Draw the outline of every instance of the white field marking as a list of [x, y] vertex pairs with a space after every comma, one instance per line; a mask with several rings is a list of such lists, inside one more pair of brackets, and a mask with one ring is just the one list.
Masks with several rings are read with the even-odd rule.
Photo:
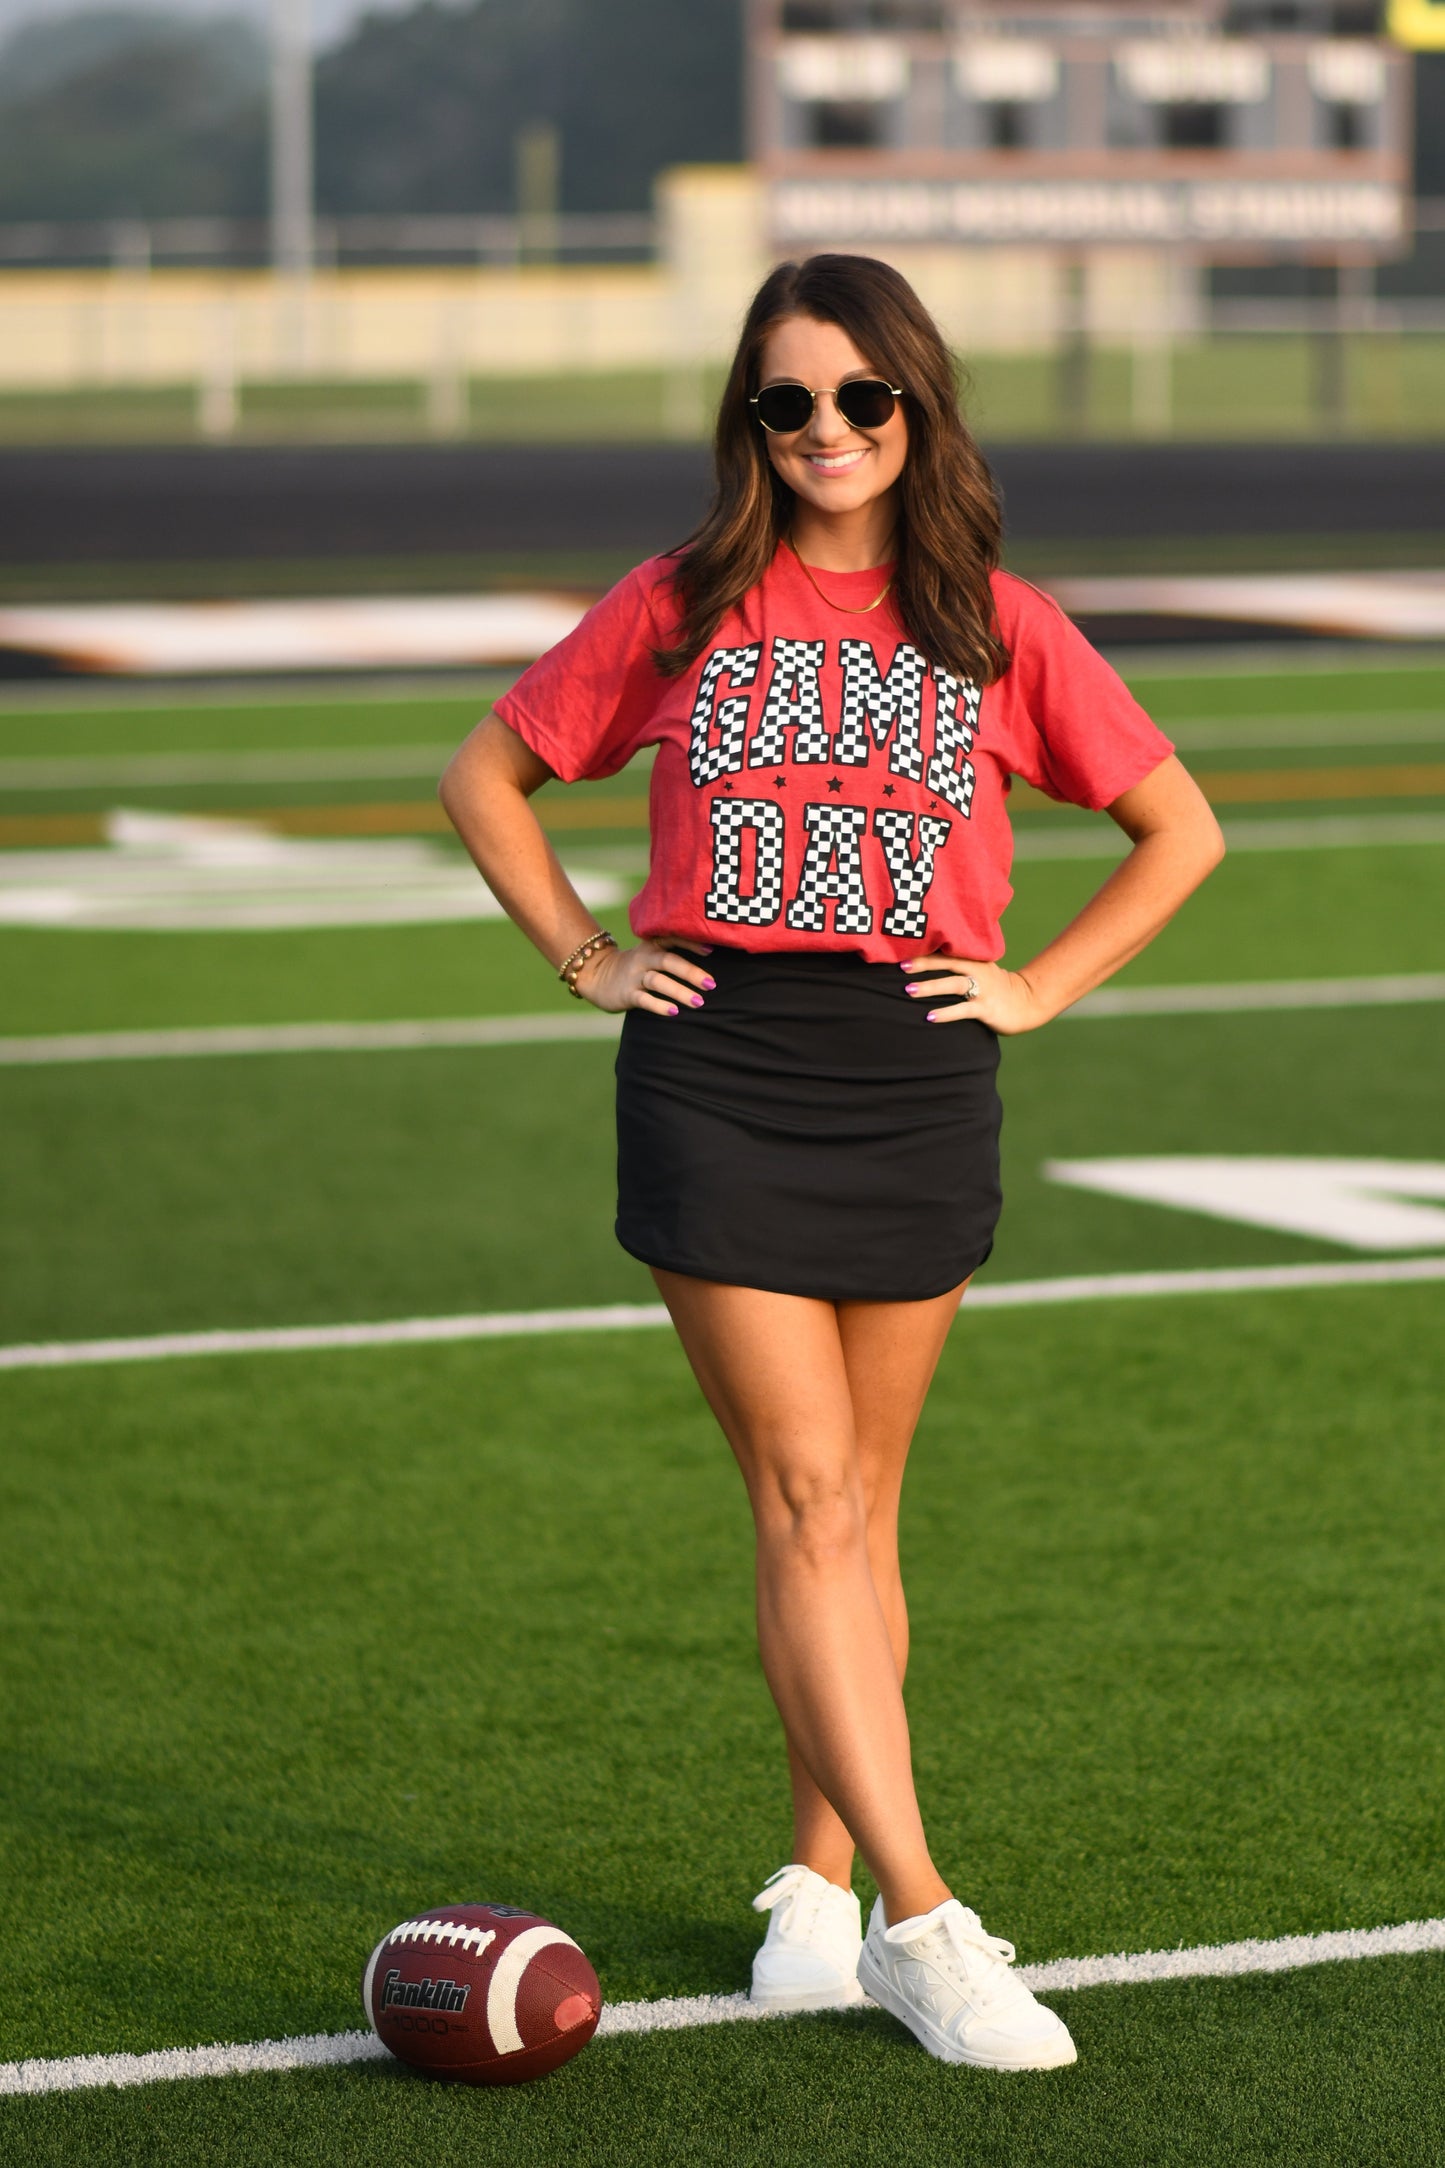
[[0, 607], [0, 642], [7, 647], [61, 657], [86, 670], [123, 675], [164, 676], [268, 673], [327, 669], [468, 668], [529, 663], [573, 630], [588, 606], [576, 595], [541, 591], [497, 594], [302, 598], [223, 602], [93, 603]]
[[1202, 1013], [1242, 1013], [1254, 1010], [1350, 1008], [1367, 1005], [1402, 1005], [1445, 1001], [1445, 973], [1350, 978], [1289, 980], [1148, 987], [1106, 988], [1084, 997], [1063, 1015], [1081, 1019]]
[[1346, 642], [1337, 638], [1276, 640], [1260, 638], [1230, 642], [1172, 643], [1152, 646], [1128, 643], [1103, 649], [1132, 687], [1157, 679], [1273, 680], [1323, 675], [1336, 678], [1344, 671], [1385, 676], [1445, 665], [1445, 644], [1430, 646], [1372, 641]]
[[[14, 850], [0, 853], [0, 924], [41, 929], [247, 932], [326, 926], [369, 926], [502, 918], [503, 908], [467, 861], [437, 844], [418, 838], [305, 839], [275, 834], [259, 823], [213, 817], [117, 809], [106, 816], [107, 848]], [[572, 871], [573, 884], [586, 902], [601, 910], [621, 901], [625, 891], [614, 876]]]
[[1445, 573], [1430, 569], [1416, 570], [1281, 574], [1064, 576], [1051, 581], [1049, 590], [1069, 614], [1119, 613], [1227, 620], [1294, 627], [1348, 637], [1421, 641], [1445, 639]]
[[[350, 1324], [203, 1331], [142, 1337], [0, 1346], [0, 1372], [230, 1355], [338, 1350], [592, 1332], [644, 1330], [666, 1327], [671, 1321], [662, 1304], [618, 1304], [599, 1307], [492, 1313]], [[1363, 1262], [1291, 1264], [1068, 1276], [988, 1284], [972, 1289], [966, 1299], [969, 1313], [980, 1308], [1036, 1307], [1099, 1300], [1419, 1283], [1445, 1280], [1445, 1256]]]
[[525, 1931], [508, 1944], [497, 1959], [488, 1983], [487, 2004], [487, 2025], [494, 2046], [501, 2053], [515, 2053], [525, 2045], [517, 2024], [517, 1997], [523, 1976], [533, 1957], [548, 1947], [563, 1945], [582, 1951], [573, 1939], [558, 1927], [544, 1923]]
[[[1296, 715], [1262, 714], [1221, 717], [1182, 717], [1163, 720], [1158, 726], [1184, 750], [1214, 750], [1280, 747], [1308, 748], [1340, 745], [1445, 744], [1445, 709], [1391, 710], [1374, 708], [1358, 712], [1340, 711]], [[6, 764], [0, 762], [0, 778]]]
[[[254, 680], [235, 676], [211, 677], [177, 691], [175, 687], [140, 688], [103, 679], [0, 681], [0, 709], [12, 719], [52, 721], [56, 719], [125, 720], [137, 714], [190, 714], [198, 710], [298, 708], [348, 714], [359, 705], [392, 704], [404, 699], [409, 707], [478, 698], [491, 702], [511, 674], [489, 668], [475, 673], [450, 673], [443, 680], [430, 673], [302, 674]], [[1412, 652], [1400, 666], [1418, 669], [1421, 660]], [[1313, 652], [1301, 643], [1302, 654]]]
[[1046, 1161], [1044, 1177], [1058, 1184], [1204, 1214], [1210, 1217], [1377, 1252], [1445, 1248], [1445, 1163], [1320, 1157], [1169, 1155]]
[[586, 1008], [510, 1017], [408, 1020], [372, 1023], [320, 1023], [254, 1027], [235, 1026], [0, 1039], [0, 1067], [267, 1054], [375, 1051], [496, 1046], [616, 1038], [622, 1018]]
[[[21, 792], [181, 786], [199, 784], [341, 781], [438, 776], [457, 748], [455, 739], [446, 743], [335, 746], [307, 748], [253, 748], [108, 755], [18, 755], [0, 758], [0, 790]], [[1175, 718], [1160, 725], [1184, 751], [1445, 743], [1445, 712], [1438, 710], [1370, 710], [1357, 713], [1338, 711], [1318, 714]]]
[[[1430, 1919], [1386, 1927], [1056, 1961], [1018, 1968], [1018, 1977], [1033, 1990], [1058, 1993], [1105, 1986], [1147, 1984], [1169, 1979], [1239, 1977], [1370, 1958], [1445, 1952], [1445, 1919]], [[372, 2032], [359, 2030], [243, 2044], [225, 2044], [133, 2054], [94, 2055], [0, 2063], [0, 2095], [30, 2095], [391, 2059]], [[738, 1993], [604, 2004], [596, 2037], [629, 2036], [780, 2016]]]
[[[456, 741], [449, 744], [183, 752], [104, 756], [0, 756], [0, 791], [52, 791], [179, 786], [212, 783], [270, 783], [438, 777], [456, 750]], [[1445, 724], [1438, 733], [1445, 739]]]
[[616, 1304], [596, 1307], [477, 1314], [355, 1324], [206, 1331], [139, 1338], [0, 1346], [0, 1370], [63, 1367], [79, 1364], [144, 1361], [195, 1356], [346, 1349], [362, 1347], [438, 1343], [571, 1332], [635, 1330], [664, 1326], [670, 1321], [662, 1304]]
[[[1265, 818], [1225, 821], [1221, 827], [1229, 852], [1249, 852], [1440, 844], [1445, 841], [1445, 812], [1403, 813], [1372, 815], [1328, 815], [1298, 818]], [[1015, 830], [1013, 855], [1016, 860], [1121, 858], [1129, 847], [1127, 840], [1111, 821], [1103, 820], [1092, 826], [1026, 827]]]
[[[622, 1018], [590, 1010], [505, 1017], [401, 1020], [372, 1023], [309, 1023], [272, 1026], [220, 1026], [0, 1038], [0, 1067], [295, 1053], [377, 1051], [512, 1045], [616, 1037]], [[1419, 1004], [1445, 1001], [1445, 973], [1373, 977], [1105, 989], [1084, 997], [1062, 1015], [1071, 1019]]]

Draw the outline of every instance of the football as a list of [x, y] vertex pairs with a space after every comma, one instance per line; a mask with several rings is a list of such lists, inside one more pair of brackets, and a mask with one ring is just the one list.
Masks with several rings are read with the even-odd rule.
[[597, 1978], [581, 1947], [560, 1928], [527, 1910], [501, 1904], [438, 1905], [392, 1929], [373, 1950], [362, 1977], [362, 1999], [367, 2019], [381, 2042], [398, 2057], [433, 2075], [476, 2085], [519, 2084], [548, 2074], [577, 2053], [591, 2037], [599, 2022], [602, 2000]]

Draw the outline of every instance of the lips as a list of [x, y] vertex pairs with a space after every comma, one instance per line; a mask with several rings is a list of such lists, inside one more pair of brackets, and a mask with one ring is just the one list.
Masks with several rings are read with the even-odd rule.
[[838, 473], [852, 470], [867, 454], [866, 450], [860, 450], [836, 455], [804, 454], [807, 463], [818, 473]]

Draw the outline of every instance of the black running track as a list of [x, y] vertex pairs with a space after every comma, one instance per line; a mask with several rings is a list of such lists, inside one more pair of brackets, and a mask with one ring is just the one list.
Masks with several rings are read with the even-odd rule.
[[[694, 446], [537, 447], [455, 446], [9, 450], [0, 453], [0, 561], [33, 565], [370, 557], [606, 549], [646, 554], [683, 538], [706, 499], [708, 455]], [[1445, 443], [1318, 445], [1011, 445], [994, 452], [1012, 539], [1026, 542], [1241, 534], [1408, 533], [1445, 529]]]

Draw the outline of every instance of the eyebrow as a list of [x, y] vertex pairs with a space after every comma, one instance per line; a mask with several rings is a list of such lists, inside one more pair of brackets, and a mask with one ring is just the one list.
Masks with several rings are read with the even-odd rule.
[[[850, 370], [838, 378], [838, 388], [850, 381], [861, 379], [884, 380], [884, 372], [868, 367]], [[796, 383], [814, 391], [817, 387], [808, 386], [802, 378], [784, 374], [767, 378], [759, 388], [767, 388], [776, 384]]]

